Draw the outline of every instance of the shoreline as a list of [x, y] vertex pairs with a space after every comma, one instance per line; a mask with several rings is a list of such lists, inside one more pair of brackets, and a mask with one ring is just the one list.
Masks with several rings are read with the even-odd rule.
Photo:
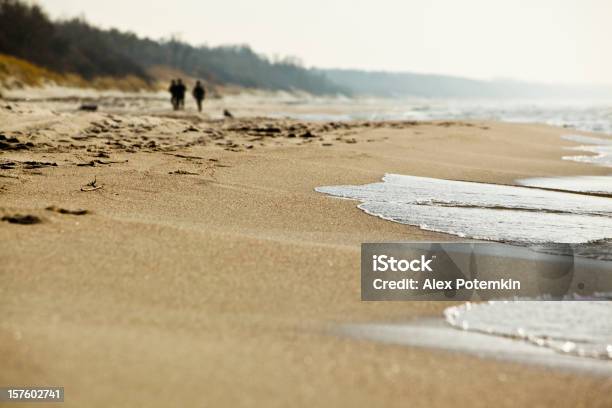
[[552, 349], [539, 346], [521, 339], [499, 336], [493, 336], [487, 333], [475, 331], [467, 331], [450, 325], [442, 318], [422, 318], [404, 323], [392, 322], [375, 322], [368, 324], [345, 324], [334, 330], [342, 336], [410, 347], [418, 347], [426, 349], [438, 349], [450, 352], [464, 353], [480, 358], [509, 363], [516, 363], [531, 367], [543, 367], [561, 371], [570, 374], [580, 374], [605, 378], [609, 377], [612, 373], [612, 366], [609, 360], [580, 357], [569, 354], [562, 354]]
[[[193, 384], [203, 385], [212, 405], [245, 405], [244, 395], [270, 405], [399, 406], [468, 403], [485, 406], [607, 404], [611, 399], [600, 379], [517, 364], [486, 360], [463, 354], [334, 338], [325, 332], [330, 325], [349, 322], [393, 321], [440, 316], [448, 302], [363, 304], [359, 299], [359, 244], [364, 241], [455, 240], [459, 238], [389, 222], [365, 214], [350, 200], [333, 200], [313, 190], [320, 185], [376, 183], [385, 172], [428, 177], [513, 184], [516, 179], [543, 176], [608, 175], [608, 169], [560, 159], [574, 143], [559, 138], [566, 130], [539, 125], [451, 121], [392, 126], [352, 126], [324, 129], [318, 123], [290, 131], [299, 121], [248, 118], [222, 122], [99, 113], [56, 113], [36, 109], [35, 104], [19, 104], [9, 112], [0, 110], [3, 133], [36, 145], [32, 150], [2, 151], [0, 162], [15, 161], [13, 168], [0, 170], [0, 182], [1, 214], [28, 213], [44, 220], [36, 225], [0, 224], [0, 263], [7, 266], [0, 287], [0, 306], [6, 318], [0, 327], [0, 350], [9, 356], [0, 377], [2, 383], [58, 383], [71, 389], [70, 404], [97, 406], [135, 402], [162, 407], [171, 401], [189, 404], [199, 400]], [[44, 209], [52, 205], [69, 210], [84, 209], [90, 213], [76, 216]], [[132, 396], [108, 397], [108, 389], [132, 389]], [[95, 178], [102, 189], [88, 193], [79, 190]], [[28, 169], [26, 161], [58, 164]], [[248, 391], [241, 396], [232, 391], [236, 385]], [[442, 384], [454, 391], [435, 391]], [[181, 376], [163, 370], [169, 366]], [[159, 392], [163, 385], [174, 392]]]

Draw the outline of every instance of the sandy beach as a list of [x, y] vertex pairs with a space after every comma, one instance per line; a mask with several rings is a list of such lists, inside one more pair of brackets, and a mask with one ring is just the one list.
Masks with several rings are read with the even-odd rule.
[[[566, 129], [537, 125], [484, 122], [309, 122], [264, 118], [208, 119], [195, 113], [59, 112], [50, 104], [2, 101], [0, 112], [0, 200], [0, 310], [1, 384], [51, 384], [65, 387], [67, 407], [198, 406], [341, 406], [606, 407], [612, 406], [612, 379], [490, 359], [446, 351], [389, 345], [337, 336], [332, 329], [342, 323], [411, 321], [423, 317], [440, 317], [448, 302], [361, 302], [359, 285], [360, 243], [381, 241], [456, 240], [460, 238], [385, 221], [361, 212], [354, 201], [336, 199], [313, 191], [317, 186], [372, 183], [389, 173], [504, 184], [531, 177], [609, 174], [609, 169], [561, 159], [575, 143], [561, 138]], [[31, 215], [27, 226], [18, 215]]]

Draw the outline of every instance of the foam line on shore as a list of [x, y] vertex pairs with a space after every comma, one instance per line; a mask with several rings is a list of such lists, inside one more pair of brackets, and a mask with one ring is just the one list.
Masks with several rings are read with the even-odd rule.
[[372, 215], [399, 223], [418, 226], [422, 229], [446, 233], [469, 238], [506, 242], [531, 243], [561, 242], [566, 243], [584, 243], [612, 237], [612, 201], [607, 198], [521, 187], [449, 180], [393, 174], [385, 174], [383, 182], [356, 186], [329, 186], [316, 188], [316, 191], [339, 197], [360, 200], [359, 208]]
[[477, 332], [458, 330], [450, 326], [442, 319], [419, 319], [406, 323], [345, 324], [334, 330], [336, 334], [364, 340], [378, 341], [383, 343], [445, 350], [465, 353], [485, 358], [492, 358], [504, 361], [517, 362], [594, 375], [608, 377], [612, 375], [612, 365], [609, 361], [603, 360], [582, 358], [572, 355], [556, 353], [553, 349], [541, 347], [519, 340], [507, 337], [495, 336]]

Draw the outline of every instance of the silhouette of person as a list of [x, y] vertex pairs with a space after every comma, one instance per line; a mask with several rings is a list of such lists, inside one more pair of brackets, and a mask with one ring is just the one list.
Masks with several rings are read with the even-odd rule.
[[198, 80], [192, 92], [192, 94], [196, 101], [198, 107], [198, 111], [201, 112], [202, 110], [202, 101], [204, 100], [206, 92], [205, 89], [199, 80]]
[[177, 80], [172, 80], [170, 86], [168, 90], [170, 92], [171, 96], [171, 103], [172, 105], [174, 110], [178, 110], [178, 87]]
[[186, 88], [181, 79], [178, 79], [176, 88], [177, 92], [177, 103], [178, 109], [183, 109], [184, 107]]

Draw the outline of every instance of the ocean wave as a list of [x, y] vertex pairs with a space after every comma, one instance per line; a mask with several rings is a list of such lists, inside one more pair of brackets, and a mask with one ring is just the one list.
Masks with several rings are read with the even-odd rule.
[[492, 301], [478, 304], [468, 303], [446, 309], [444, 313], [448, 323], [459, 329], [525, 340], [535, 345], [552, 349], [560, 353], [592, 358], [612, 360], [612, 306], [607, 301], [611, 297], [602, 295], [601, 301], [593, 300], [562, 302], [532, 301], [528, 302], [512, 301]]
[[386, 174], [382, 182], [358, 186], [336, 186], [318, 187], [316, 191], [336, 196], [361, 201], [358, 207], [368, 213], [385, 219], [434, 231], [470, 238], [524, 244], [555, 243], [569, 243], [578, 244], [612, 237], [612, 200], [602, 197], [521, 187], [448, 180], [392, 174]]

